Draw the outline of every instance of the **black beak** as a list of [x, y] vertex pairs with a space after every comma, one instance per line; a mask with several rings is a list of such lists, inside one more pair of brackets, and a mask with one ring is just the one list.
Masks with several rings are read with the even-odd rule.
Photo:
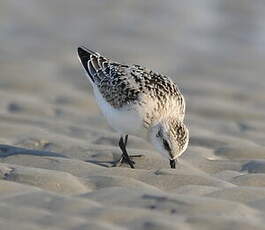
[[170, 164], [171, 168], [176, 168], [176, 160], [172, 159], [170, 159]]

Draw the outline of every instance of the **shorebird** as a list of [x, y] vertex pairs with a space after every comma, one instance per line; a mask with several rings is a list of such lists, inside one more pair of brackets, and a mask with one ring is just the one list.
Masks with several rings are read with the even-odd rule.
[[88, 78], [92, 85], [96, 101], [110, 126], [120, 134], [119, 145], [122, 152], [121, 160], [117, 161], [121, 164], [126, 162], [132, 168], [134, 168], [135, 163], [128, 154], [126, 147], [129, 134], [137, 135], [141, 130], [146, 129], [148, 134], [148, 138], [162, 155], [166, 155], [169, 159], [171, 168], [174, 168], [179, 156], [186, 150], [189, 140], [189, 132], [184, 123], [185, 109], [185, 101], [183, 96], [175, 83], [169, 77], [153, 71], [139, 65], [127, 65], [116, 62], [82, 46], [78, 48], [78, 56]]

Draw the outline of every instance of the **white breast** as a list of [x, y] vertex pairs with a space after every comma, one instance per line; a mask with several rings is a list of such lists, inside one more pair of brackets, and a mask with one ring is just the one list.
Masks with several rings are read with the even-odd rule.
[[140, 129], [143, 128], [143, 120], [140, 115], [138, 111], [134, 109], [127, 106], [123, 108], [119, 109], [116, 109], [111, 106], [102, 96], [97, 87], [94, 87], [94, 92], [97, 103], [99, 106], [103, 114], [106, 118], [110, 126], [114, 129], [121, 134], [132, 134], [137, 135]]

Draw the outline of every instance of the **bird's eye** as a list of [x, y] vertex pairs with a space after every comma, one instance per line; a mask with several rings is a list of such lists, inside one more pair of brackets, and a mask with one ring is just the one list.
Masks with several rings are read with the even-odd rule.
[[169, 152], [171, 151], [169, 144], [166, 140], [163, 139], [163, 144], [165, 149]]
[[162, 137], [162, 131], [160, 129], [156, 135], [156, 137]]

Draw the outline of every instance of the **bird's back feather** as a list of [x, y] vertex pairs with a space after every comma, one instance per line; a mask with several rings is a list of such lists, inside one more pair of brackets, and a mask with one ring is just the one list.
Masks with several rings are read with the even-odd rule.
[[148, 108], [143, 116], [146, 126], [150, 126], [154, 121], [170, 114], [170, 113], [174, 113], [178, 114], [180, 120], [184, 120], [185, 108], [185, 103], [184, 98], [175, 83], [169, 78], [164, 75], [157, 73], [139, 65], [126, 65], [118, 63], [104, 57], [99, 54], [84, 47], [78, 47], [78, 54], [82, 64], [93, 84], [101, 94], [104, 99], [115, 109], [120, 109], [126, 106], [139, 106], [142, 108]]

